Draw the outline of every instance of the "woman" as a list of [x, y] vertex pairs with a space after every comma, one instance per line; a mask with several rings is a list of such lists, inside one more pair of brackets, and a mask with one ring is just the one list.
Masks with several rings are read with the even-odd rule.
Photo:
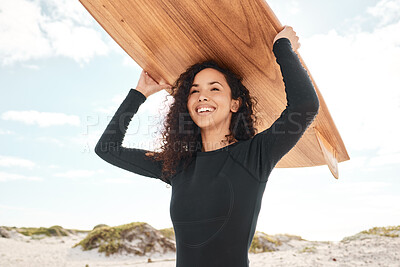
[[263, 194], [270, 173], [278, 162], [299, 140], [318, 112], [319, 101], [312, 83], [294, 50], [299, 47], [298, 38], [291, 27], [285, 27], [274, 39], [273, 50], [277, 62], [280, 66], [287, 96], [287, 107], [271, 127], [257, 134], [254, 128], [253, 100], [240, 78], [230, 71], [220, 67], [213, 61], [202, 62], [192, 66], [178, 78], [174, 85], [174, 101], [166, 118], [162, 151], [157, 153], [135, 148], [126, 148], [121, 146], [128, 124], [140, 106], [149, 95], [172, 86], [161, 81], [159, 85], [143, 71], [136, 88], [131, 90], [117, 111], [101, 137], [95, 149], [97, 155], [113, 165], [144, 176], [160, 179], [172, 186], [170, 213], [175, 232], [177, 253], [175, 266], [184, 267], [211, 267], [215, 266], [232, 267], [240, 267], [249, 266], [248, 253], [255, 231]]

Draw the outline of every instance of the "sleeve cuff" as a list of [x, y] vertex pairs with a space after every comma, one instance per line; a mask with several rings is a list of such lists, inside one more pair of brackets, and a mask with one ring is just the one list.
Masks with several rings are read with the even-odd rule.
[[133, 94], [140, 99], [142, 103], [145, 102], [145, 101], [147, 98], [143, 93], [139, 91], [134, 88], [131, 88], [130, 93], [131, 94]]
[[273, 51], [276, 57], [278, 57], [282, 55], [287, 51], [293, 50], [292, 47], [290, 40], [288, 38], [282, 37], [275, 41], [274, 45], [273, 46]]

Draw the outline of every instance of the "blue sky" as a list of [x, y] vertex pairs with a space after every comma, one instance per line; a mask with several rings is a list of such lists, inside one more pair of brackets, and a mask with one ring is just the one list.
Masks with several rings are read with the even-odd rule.
[[[93, 148], [114, 113], [130, 89], [136, 86], [141, 69], [106, 33], [77, 1], [44, 0], [0, 0], [0, 225], [17, 226], [42, 226], [61, 225], [66, 228], [92, 229], [97, 224], [119, 225], [135, 221], [145, 221], [157, 228], [172, 227], [169, 212], [171, 190], [163, 182], [131, 173], [108, 164], [95, 155]], [[282, 24], [292, 25], [299, 35], [302, 46], [299, 51], [323, 95], [352, 160], [339, 164], [339, 180], [335, 180], [326, 166], [290, 169], [274, 169], [267, 185], [256, 230], [271, 234], [280, 233], [296, 234], [312, 240], [336, 240], [374, 226], [400, 225], [400, 149], [398, 117], [400, 113], [400, 35], [400, 0], [372, 0], [334, 1], [300, 0], [286, 1], [268, 0]], [[124, 143], [126, 146], [153, 149], [157, 147], [158, 133], [162, 111], [153, 108], [161, 106], [167, 93], [163, 91], [148, 98], [130, 124]]]

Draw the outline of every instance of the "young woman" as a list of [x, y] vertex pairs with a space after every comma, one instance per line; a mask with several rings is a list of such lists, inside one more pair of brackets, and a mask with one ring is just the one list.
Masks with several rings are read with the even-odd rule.
[[[257, 134], [254, 126], [253, 99], [239, 77], [229, 70], [220, 67], [213, 61], [202, 62], [189, 67], [176, 81], [172, 87], [164, 82], [156, 83], [146, 72], [142, 71], [137, 87], [131, 90], [116, 112], [97, 144], [95, 150], [96, 154], [106, 161], [116, 166], [141, 175], [162, 180], [172, 186], [170, 213], [175, 233], [177, 253], [176, 258], [176, 267], [242, 267], [249, 266], [248, 253], [255, 231], [263, 194], [270, 173], [278, 162], [298, 141], [318, 113], [319, 101], [312, 83], [294, 50], [299, 47], [298, 38], [291, 27], [286, 27], [274, 38], [273, 51], [282, 73], [287, 97], [287, 107], [271, 127]], [[174, 100], [165, 121], [163, 134], [164, 140], [161, 152], [151, 152], [143, 149], [127, 148], [121, 145], [129, 123], [141, 104], [152, 94], [167, 88], [172, 88]]]

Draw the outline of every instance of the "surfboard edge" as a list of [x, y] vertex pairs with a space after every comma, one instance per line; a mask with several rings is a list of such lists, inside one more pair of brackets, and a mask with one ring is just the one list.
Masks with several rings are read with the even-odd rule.
[[323, 136], [318, 130], [318, 129], [314, 127], [314, 131], [322, 152], [323, 156], [328, 167], [334, 177], [334, 178], [338, 179], [339, 177], [338, 162], [337, 156], [338, 154], [336, 150]]

